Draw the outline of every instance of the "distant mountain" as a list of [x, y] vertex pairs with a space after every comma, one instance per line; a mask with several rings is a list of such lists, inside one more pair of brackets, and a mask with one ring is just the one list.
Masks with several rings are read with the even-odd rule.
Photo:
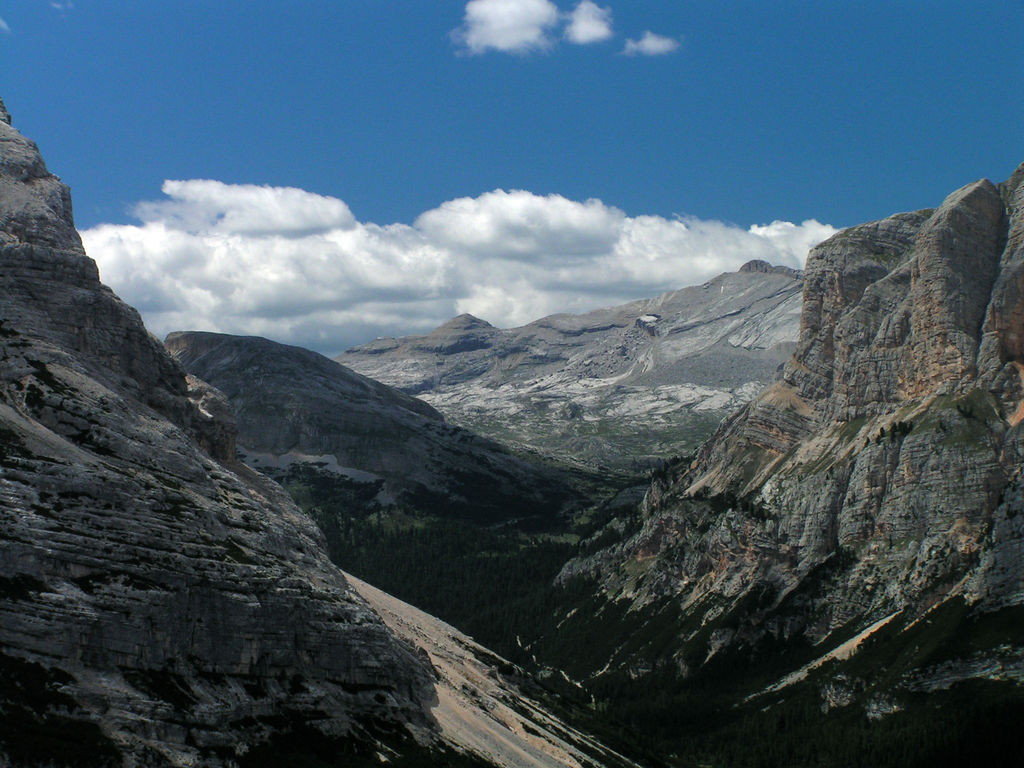
[[420, 400], [372, 380], [314, 352], [258, 338], [199, 332], [171, 333], [164, 343], [173, 356], [192, 374], [210, 383], [226, 395], [237, 417], [239, 450], [249, 465], [274, 473], [298, 467], [317, 470], [319, 480], [348, 495], [349, 515], [359, 508], [367, 510], [394, 507], [431, 515], [486, 523], [554, 516], [583, 500], [573, 488], [574, 478], [567, 472], [520, 458], [493, 441], [446, 423], [438, 412]]
[[725, 273], [704, 284], [649, 299], [579, 315], [554, 315], [519, 328], [500, 330], [471, 315], [460, 315], [427, 335], [378, 340], [348, 351], [336, 359], [357, 371], [424, 399], [458, 424], [508, 443], [527, 445], [560, 458], [622, 470], [659, 463], [666, 456], [688, 452], [714, 431], [720, 421], [776, 377], [778, 369], [792, 352], [797, 336], [802, 281], [800, 272], [754, 260], [735, 273]]
[[[145, 329], [138, 314], [103, 286], [74, 229], [69, 189], [48, 172], [34, 144], [17, 133], [0, 101], [0, 713], [0, 764], [14, 768], [129, 766], [376, 766], [385, 760], [400, 765], [499, 766], [628, 765], [626, 761], [558, 720], [516, 686], [508, 664], [411, 609], [360, 584], [372, 603], [388, 610], [392, 629], [326, 557], [323, 535], [276, 484], [237, 461], [229, 406], [221, 394], [186, 373]], [[423, 419], [437, 419], [425, 406]]]

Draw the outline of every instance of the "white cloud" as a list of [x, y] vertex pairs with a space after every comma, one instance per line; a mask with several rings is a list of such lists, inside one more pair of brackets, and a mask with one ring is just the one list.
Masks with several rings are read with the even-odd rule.
[[333, 354], [377, 336], [426, 332], [460, 312], [471, 312], [499, 326], [519, 325], [555, 312], [582, 312], [696, 284], [754, 258], [801, 268], [807, 249], [836, 230], [812, 220], [797, 225], [781, 221], [748, 229], [694, 218], [632, 217], [598, 200], [574, 201], [558, 195], [539, 196], [522, 190], [496, 190], [476, 197], [452, 200], [420, 215], [412, 225], [358, 222], [343, 201], [290, 188], [258, 187], [197, 180], [164, 182], [165, 199], [137, 205], [138, 225], [101, 225], [81, 233], [89, 254], [98, 262], [103, 280], [141, 311], [150, 329], [161, 336], [172, 330], [198, 329], [266, 336]]
[[11, 31], [9, 26], [1, 16], [0, 18], [0, 33], [10, 33]]
[[676, 50], [680, 44], [676, 39], [659, 35], [647, 30], [639, 40], [628, 39], [623, 50], [624, 55], [634, 56], [639, 54], [651, 56], [668, 54]]
[[612, 23], [612, 13], [611, 8], [599, 6], [591, 0], [581, 0], [569, 15], [569, 22], [565, 31], [565, 37], [571, 42], [577, 44], [588, 44], [603, 41], [613, 36]]
[[472, 0], [466, 4], [463, 26], [453, 32], [453, 38], [470, 53], [479, 54], [491, 49], [511, 53], [524, 53], [534, 50], [549, 48], [553, 43], [550, 34], [559, 21], [559, 9], [549, 0]]
[[300, 189], [250, 185], [231, 185], [213, 180], [167, 181], [162, 184], [162, 191], [170, 200], [142, 203], [135, 207], [135, 215], [144, 222], [163, 221], [176, 229], [250, 235], [265, 233], [296, 236], [335, 229], [352, 229], [357, 223], [347, 205], [339, 199], [317, 195]]
[[767, 225], [755, 225], [750, 227], [749, 232], [772, 242], [780, 251], [789, 255], [791, 263], [797, 261], [802, 265], [809, 250], [816, 245], [836, 233], [836, 229], [828, 225], [819, 223], [815, 220], [806, 220], [799, 226], [790, 222], [776, 220]]
[[594, 199], [579, 204], [558, 195], [538, 196], [528, 192], [496, 190], [474, 198], [461, 198], [444, 203], [438, 208], [420, 215], [415, 223], [416, 227], [433, 241], [451, 251], [471, 255], [485, 252], [494, 258], [529, 261], [555, 254], [566, 256], [581, 256], [605, 252], [615, 241], [625, 214]]

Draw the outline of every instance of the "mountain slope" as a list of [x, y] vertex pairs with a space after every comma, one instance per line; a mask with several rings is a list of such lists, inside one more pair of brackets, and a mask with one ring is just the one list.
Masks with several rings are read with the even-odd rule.
[[[230, 433], [189, 401], [184, 374], [145, 330], [138, 315], [102, 285], [73, 228], [68, 189], [47, 171], [35, 147], [5, 122], [0, 125], [0, 383], [0, 462], [2, 591], [0, 595], [0, 657], [11, 685], [2, 694], [5, 715], [0, 747], [13, 762], [67, 758], [81, 739], [97, 750], [96, 762], [121, 752], [156, 765], [198, 755], [212, 760], [272, 737], [289, 711], [302, 719], [324, 711], [319, 728], [329, 736], [356, 737], [375, 722], [429, 729], [430, 670], [379, 621], [322, 554], [319, 532], [276, 487], [231, 461]], [[204, 439], [224, 466], [198, 448]]]
[[[927, 711], [961, 750], [971, 734], [934, 716], [935, 708], [975, 697], [978, 713], [1021, 710], [1024, 657], [1019, 631], [1024, 591], [1024, 447], [1021, 324], [1024, 300], [1024, 165], [1004, 184], [979, 181], [951, 194], [939, 208], [895, 216], [841, 232], [812, 250], [807, 262], [799, 344], [781, 379], [726, 421], [693, 458], [668, 469], [652, 484], [638, 517], [596, 539], [590, 552], [566, 565], [561, 581], [592, 580], [604, 611], [626, 612], [645, 627], [645, 641], [607, 644], [589, 660], [589, 669], [642, 678], [656, 668], [680, 678], [673, 696], [714, 683], [722, 713], [733, 707], [751, 722], [768, 722], [771, 709], [804, 719], [819, 734], [841, 723], [846, 735], [887, 717], [916, 728]], [[585, 618], [567, 617], [561, 632], [595, 634]], [[879, 726], [863, 737], [899, 745], [889, 726]], [[992, 743], [1020, 755], [1020, 738], [1001, 738]], [[716, 727], [735, 736], [736, 719], [723, 714]], [[804, 752], [801, 764], [824, 764]], [[959, 728], [974, 728], [978, 721], [966, 717]]]
[[571, 488], [572, 477], [547, 466], [517, 458], [501, 446], [461, 428], [451, 426], [428, 404], [356, 373], [314, 352], [257, 338], [194, 332], [170, 334], [165, 345], [189, 372], [215, 386], [227, 396], [238, 418], [240, 446], [248, 462], [259, 468], [282, 469], [299, 463], [334, 474], [333, 487], [351, 486], [350, 515], [360, 506], [382, 508], [396, 505], [413, 511], [482, 522], [499, 522], [541, 515], [551, 517], [580, 498]]
[[396, 635], [423, 649], [429, 657], [438, 677], [438, 704], [433, 710], [446, 740], [468, 753], [491, 757], [500, 764], [516, 768], [537, 768], [594, 765], [633, 767], [629, 759], [551, 715], [542, 704], [524, 693], [519, 687], [524, 679], [522, 672], [454, 628], [364, 582], [349, 576], [354, 587], [381, 616]]
[[[35, 146], [13, 129], [0, 102], [0, 676], [0, 763], [13, 766], [378, 765], [382, 754], [394, 764], [517, 765], [521, 735], [510, 733], [503, 749], [472, 754], [436, 720], [438, 681], [425, 653], [393, 633], [326, 557], [323, 536], [278, 486], [234, 459], [234, 433], [224, 397], [200, 381], [187, 382], [184, 371], [146, 331], [137, 313], [103, 286], [74, 229], [68, 189], [48, 172]], [[534, 734], [528, 742], [544, 745], [548, 736]]]
[[753, 261], [738, 272], [721, 275], [703, 285], [581, 315], [553, 315], [517, 329], [500, 330], [470, 315], [458, 316], [426, 336], [377, 340], [348, 351], [336, 359], [362, 373], [423, 398], [458, 423], [499, 440], [528, 445], [558, 457], [625, 470], [692, 449], [713, 430], [719, 421], [775, 377], [777, 369], [792, 351], [800, 309], [801, 276], [797, 271]]

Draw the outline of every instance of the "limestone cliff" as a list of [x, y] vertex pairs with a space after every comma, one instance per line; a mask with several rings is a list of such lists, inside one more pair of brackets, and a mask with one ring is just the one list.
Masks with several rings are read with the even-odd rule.
[[[607, 594], [645, 604], [668, 598], [680, 605], [692, 629], [682, 637], [702, 644], [689, 658], [711, 658], [723, 648], [766, 638], [814, 643], [855, 634], [894, 614], [906, 629], [940, 603], [966, 605], [970, 618], [1024, 602], [1022, 514], [1024, 316], [1024, 166], [1004, 185], [981, 180], [951, 194], [938, 208], [899, 215], [842, 231], [810, 252], [805, 272], [799, 342], [780, 380], [727, 420], [693, 458], [664, 474], [650, 488], [636, 529], [614, 546], [570, 563], [562, 576], [597, 576]], [[1009, 654], [1018, 659], [1024, 649], [1011, 643]]]
[[366, 739], [373, 728], [430, 730], [431, 670], [411, 648], [396, 639], [325, 557], [319, 533], [278, 488], [234, 461], [232, 427], [218, 418], [207, 391], [205, 408], [191, 402], [184, 372], [146, 331], [137, 313], [101, 284], [74, 228], [68, 188], [48, 172], [36, 148], [5, 121], [0, 124], [0, 614], [0, 662], [4, 669], [0, 749], [14, 765], [59, 762], [156, 765], [231, 759], [297, 724], [336, 738]]
[[[601, 749], [539, 710], [517, 720], [515, 733], [482, 716], [472, 721], [504, 737], [499, 741], [459, 730], [459, 722], [439, 722], [438, 717], [484, 700], [472, 681], [438, 701], [438, 677], [419, 638], [400, 639], [328, 560], [321, 533], [278, 486], [234, 458], [236, 430], [224, 395], [186, 373], [146, 331], [137, 313], [103, 286], [75, 231], [68, 189], [47, 170], [35, 146], [14, 130], [0, 102], [0, 714], [0, 764], [7, 766], [153, 766], [378, 765], [385, 758], [473, 766], [519, 766], [523, 754], [587, 756], [602, 765]], [[432, 653], [446, 653], [451, 637], [428, 638]], [[515, 703], [515, 686], [502, 684], [502, 696]], [[490, 668], [474, 657], [473, 668], [483, 678]], [[531, 764], [573, 764], [569, 756]], [[629, 762], [608, 754], [609, 765]]]

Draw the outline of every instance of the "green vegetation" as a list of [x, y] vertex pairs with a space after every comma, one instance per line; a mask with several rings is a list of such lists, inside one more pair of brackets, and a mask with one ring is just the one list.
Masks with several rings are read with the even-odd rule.
[[[884, 768], [907, 766], [1016, 765], [1024, 758], [1024, 739], [1015, 724], [1024, 712], [1024, 688], [1013, 683], [971, 679], [930, 694], [914, 693], [902, 685], [918, 671], [945, 662], [968, 659], [1018, 638], [1024, 609], [1016, 608], [988, 614], [973, 614], [962, 601], [950, 601], [910, 628], [895, 620], [867, 641], [849, 661], [826, 664], [803, 681], [773, 694], [751, 697], [850, 635], [842, 629], [818, 648], [768, 635], [717, 654], [701, 667], [694, 664], [706, 658], [711, 630], [727, 628], [743, 633], [744, 620], [771, 602], [771, 595], [754, 593], [711, 625], [693, 633], [692, 619], [666, 603], [629, 613], [624, 606], [592, 600], [572, 616], [578, 621], [561, 625], [561, 636], [554, 644], [547, 637], [533, 648], [538, 655], [586, 666], [581, 649], [602, 654], [617, 646], [616, 665], [602, 675], [585, 680], [585, 693], [566, 684], [558, 692], [583, 704], [590, 695], [590, 719], [580, 724], [598, 733], [624, 731], [639, 737], [646, 748], [676, 766], [829, 767], [868, 765]], [[845, 707], [826, 708], [823, 689], [836, 684], [850, 695]], [[874, 719], [867, 717], [872, 705], [882, 707]], [[684, 678], [679, 672], [688, 666], [692, 674]], [[771, 610], [761, 621], [771, 622]]]
[[888, 439], [889, 443], [901, 442], [913, 429], [913, 422], [896, 421], [890, 427], [880, 429], [874, 441], [879, 444]]
[[[849, 661], [825, 664], [800, 682], [771, 695], [757, 694], [850, 637], [862, 624], [839, 629], [818, 647], [803, 642], [800, 621], [814, 622], [814, 605], [857, 561], [852, 550], [839, 549], [783, 598], [769, 590], [752, 589], [734, 603], [683, 607], [667, 597], [641, 606], [607, 598], [596, 580], [578, 577], [554, 584], [563, 564], [573, 556], [593, 554], [634, 534], [642, 521], [631, 504], [599, 506], [537, 532], [513, 523], [488, 527], [400, 509], [346, 512], [343, 489], [326, 479], [292, 477], [290, 489], [325, 532], [333, 560], [348, 571], [455, 625], [518, 665], [519, 670], [501, 665], [503, 674], [517, 674], [555, 713], [647, 766], [834, 768], [866, 764], [883, 768], [977, 764], [1010, 765], [1024, 762], [1024, 738], [1015, 724], [1024, 713], [1024, 686], [973, 679], [927, 695], [907, 687], [924, 669], [972, 658], [1019, 640], [1024, 608], [979, 615], [961, 601], [946, 602], [911, 627], [895, 619], [866, 641]], [[692, 502], [695, 525], [737, 508], [762, 519], [768, 514], [751, 499], [728, 494], [708, 494]], [[980, 404], [953, 398], [946, 410], [963, 419], [976, 418]], [[923, 425], [902, 420], [885, 433], [884, 440], [900, 440]], [[841, 689], [839, 705], [825, 706], [824, 689]], [[659, 473], [667, 477], [686, 460], [680, 459]]]
[[574, 554], [575, 546], [560, 537], [525, 534], [519, 531], [478, 528], [454, 521], [412, 516], [375, 516], [360, 520], [320, 512], [316, 518], [327, 535], [330, 556], [339, 566], [374, 585], [448, 621], [500, 653], [516, 655], [515, 637], [530, 626], [534, 617], [557, 606], [557, 599], [549, 587], [566, 560]]
[[967, 449], [982, 447], [991, 442], [990, 438], [995, 425], [1001, 422], [996, 401], [992, 393], [976, 388], [963, 395], [946, 395], [936, 398], [922, 420], [920, 428], [942, 434], [941, 445], [952, 448]]
[[859, 432], [868, 421], [867, 417], [861, 416], [846, 422], [841, 428], [839, 432], [839, 439], [844, 442], [848, 442], [856, 437]]

